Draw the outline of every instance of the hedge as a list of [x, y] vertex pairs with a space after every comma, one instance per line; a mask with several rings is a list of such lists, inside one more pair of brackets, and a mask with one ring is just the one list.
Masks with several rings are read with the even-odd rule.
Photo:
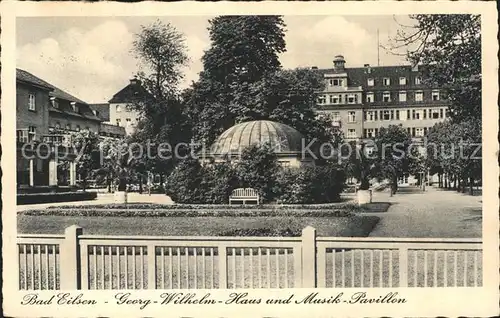
[[17, 194], [17, 205], [45, 203], [77, 201], [92, 200], [97, 198], [97, 192], [86, 192], [81, 191], [77, 192], [47, 193], [21, 193]]
[[351, 209], [338, 209], [334, 210], [320, 209], [316, 210], [310, 209], [256, 209], [252, 210], [248, 209], [198, 209], [194, 210], [178, 209], [156, 209], [152, 210], [140, 209], [81, 209], [77, 208], [71, 209], [61, 209], [57, 208], [21, 211], [19, 215], [34, 215], [39, 216], [43, 215], [52, 216], [74, 216], [105, 217], [103, 216], [112, 217], [346, 217], [357, 211], [354, 207]]

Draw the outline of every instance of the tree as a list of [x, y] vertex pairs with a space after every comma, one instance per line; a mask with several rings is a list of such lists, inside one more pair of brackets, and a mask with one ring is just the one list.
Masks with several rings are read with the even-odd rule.
[[431, 128], [427, 137], [427, 158], [428, 164], [445, 176], [445, 187], [451, 187], [451, 179], [453, 182], [453, 188], [465, 193], [466, 185], [469, 184], [469, 193], [473, 195], [473, 186], [475, 181], [480, 179], [482, 171], [481, 160], [481, 122], [473, 118], [466, 121], [462, 121], [457, 123], [451, 122], [446, 122], [438, 124]]
[[259, 81], [249, 85], [242, 85], [235, 90], [234, 97], [230, 105], [230, 109], [235, 115], [236, 122], [242, 122], [250, 120], [260, 120], [265, 119], [286, 124], [296, 129], [303, 134], [306, 139], [307, 143], [316, 139], [320, 142], [340, 141], [339, 130], [332, 130], [333, 125], [328, 117], [318, 117], [315, 110], [317, 101], [316, 92], [324, 89], [324, 81], [322, 75], [313, 70], [299, 68], [292, 70], [280, 70], [266, 76]]
[[392, 194], [396, 194], [397, 190], [398, 179], [405, 173], [409, 172], [411, 166], [415, 164], [419, 157], [419, 148], [415, 148], [411, 147], [412, 143], [411, 137], [407, 131], [400, 126], [391, 125], [386, 128], [380, 128], [378, 135], [375, 140], [375, 146], [373, 154], [377, 171], [376, 175], [378, 178], [390, 180]]
[[405, 26], [399, 31], [392, 49], [397, 50], [403, 47], [407, 49], [406, 56], [414, 65], [421, 64], [424, 83], [438, 87], [446, 87], [451, 104], [451, 115], [456, 122], [470, 118], [481, 119], [481, 20], [479, 15], [461, 14], [421, 14], [411, 16], [414, 22], [413, 26]]
[[138, 61], [142, 70], [136, 75], [141, 82], [133, 99], [132, 107], [139, 111], [140, 119], [135, 132], [130, 141], [140, 144], [143, 149], [150, 149], [149, 153], [144, 155], [141, 162], [137, 162], [137, 168], [143, 172], [150, 171], [165, 175], [173, 165], [172, 160], [176, 158], [170, 155], [170, 159], [166, 159], [170, 154], [166, 154], [162, 157], [158, 156], [158, 147], [162, 144], [169, 144], [173, 150], [177, 144], [190, 141], [191, 132], [189, 121], [183, 113], [178, 85], [183, 77], [182, 68], [187, 65], [188, 57], [186, 53], [187, 49], [184, 36], [171, 25], [158, 21], [148, 26], [143, 26], [141, 32], [136, 35], [132, 50]]
[[75, 161], [76, 165], [76, 169], [80, 176], [82, 180], [83, 191], [86, 189], [88, 179], [99, 166], [100, 157], [99, 148], [100, 138], [96, 133], [86, 130], [82, 130], [71, 135], [73, 144], [78, 155]]
[[282, 18], [278, 16], [221, 16], [210, 20], [209, 32], [211, 47], [204, 53], [202, 60], [204, 69], [200, 74], [200, 79], [184, 92], [183, 100], [187, 108], [187, 113], [194, 126], [193, 131], [196, 140], [211, 144], [220, 133], [237, 123], [237, 114], [231, 105], [235, 104], [234, 98], [235, 92], [239, 92], [240, 98], [247, 95], [242, 95], [249, 86], [281, 68], [278, 54], [285, 52], [284, 29], [285, 25]]
[[284, 29], [285, 25], [281, 16], [220, 16], [210, 20], [209, 33], [211, 46], [204, 54], [202, 58], [204, 69], [204, 76], [216, 82], [225, 84], [227, 88], [244, 83], [252, 83], [258, 81], [264, 76], [280, 69], [281, 65], [279, 61], [278, 54], [285, 52]]

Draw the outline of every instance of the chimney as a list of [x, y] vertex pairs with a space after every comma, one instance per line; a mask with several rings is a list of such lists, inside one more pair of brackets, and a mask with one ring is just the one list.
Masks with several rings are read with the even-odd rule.
[[135, 78], [130, 79], [130, 84], [133, 85], [140, 85], [141, 83], [141, 82], [137, 77], [133, 77]]
[[370, 64], [364, 64], [364, 67], [370, 67]]
[[345, 66], [345, 60], [343, 56], [342, 55], [339, 55], [335, 56], [333, 61], [334, 65], [334, 70], [336, 71], [340, 71], [344, 70]]
[[371, 68], [370, 64], [364, 64], [364, 68], [366, 69], [365, 73], [368, 74], [372, 73], [371, 72]]
[[314, 70], [318, 70], [318, 67], [316, 66], [312, 66], [311, 69]]

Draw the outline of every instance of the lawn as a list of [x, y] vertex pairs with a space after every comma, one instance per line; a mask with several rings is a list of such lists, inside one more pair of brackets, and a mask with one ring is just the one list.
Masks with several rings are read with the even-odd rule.
[[288, 228], [300, 230], [310, 225], [316, 228], [318, 236], [343, 236], [366, 237], [372, 230], [380, 218], [373, 216], [325, 217], [150, 217], [119, 217], [77, 216], [25, 215], [21, 214], [17, 216], [18, 232], [34, 234], [38, 233], [49, 234], [63, 234], [65, 228], [72, 225], [78, 225], [83, 228], [85, 234], [116, 235], [148, 235], [171, 236], [216, 236], [233, 229], [280, 228], [284, 229]]

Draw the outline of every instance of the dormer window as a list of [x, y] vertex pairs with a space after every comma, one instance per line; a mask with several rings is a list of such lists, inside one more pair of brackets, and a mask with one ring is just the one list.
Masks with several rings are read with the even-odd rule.
[[406, 77], [400, 77], [399, 79], [399, 83], [400, 85], [404, 85], [408, 84], [406, 82]]
[[390, 78], [383, 78], [383, 85], [386, 86], [390, 86]]
[[52, 107], [57, 109], [59, 108], [59, 104], [58, 100], [54, 97], [51, 97], [50, 99], [52, 106]]
[[93, 110], [93, 114], [96, 116], [99, 116], [99, 112], [97, 110]]
[[374, 86], [374, 79], [372, 78], [368, 78], [367, 83], [368, 86]]
[[76, 102], [71, 102], [71, 106], [74, 112], [78, 113], [79, 111], [78, 104], [77, 106]]
[[415, 83], [416, 85], [420, 85], [421, 83], [421, 77], [415, 77]]

